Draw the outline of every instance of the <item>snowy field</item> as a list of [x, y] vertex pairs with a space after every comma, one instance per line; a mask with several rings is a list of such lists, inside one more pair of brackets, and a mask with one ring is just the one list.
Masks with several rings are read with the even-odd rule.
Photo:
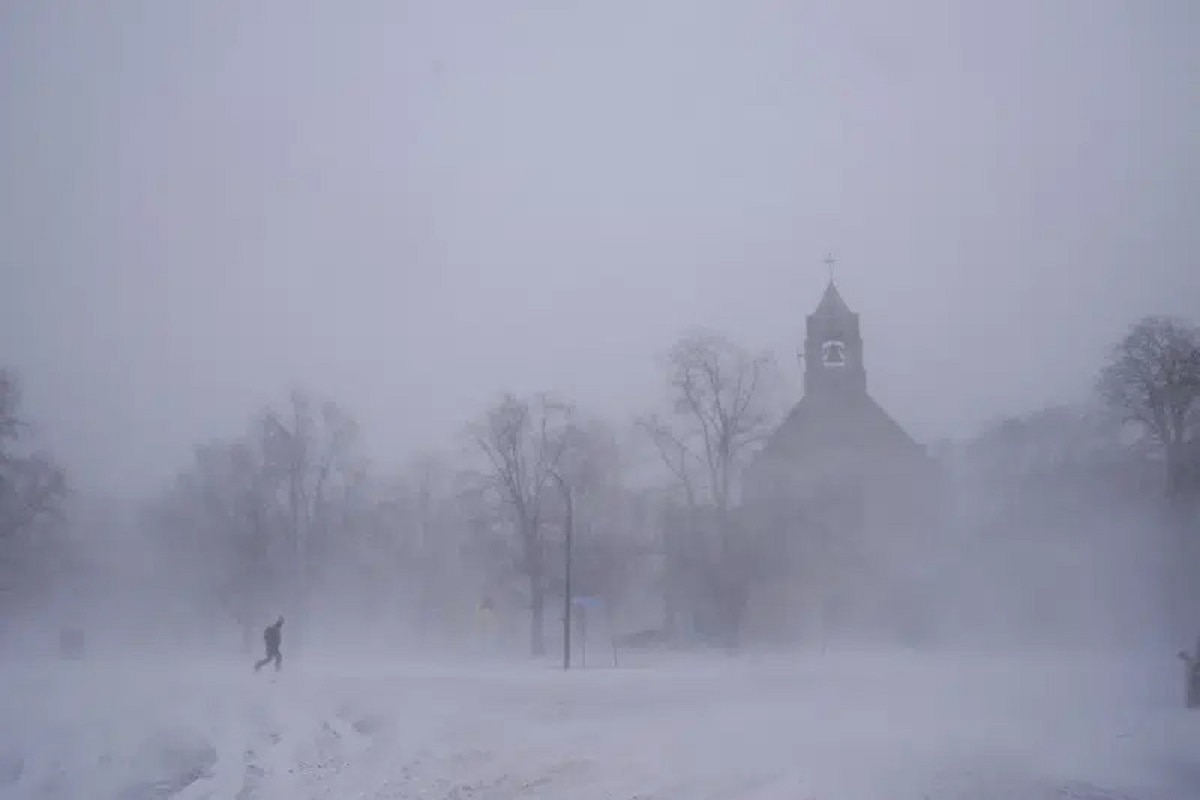
[[489, 663], [461, 666], [410, 661], [356, 665], [328, 663], [287, 664], [283, 674], [253, 674], [247, 664], [81, 663], [58, 662], [6, 664], [0, 677], [0, 797], [147, 800], [354, 798], [696, 800], [888, 800], [1100, 798], [1195, 800], [1200, 797], [1200, 714], [1179, 708], [1179, 662], [1071, 656], [941, 656], [860, 652], [806, 657], [644, 656], [618, 668], [594, 667], [565, 674], [543, 663]]

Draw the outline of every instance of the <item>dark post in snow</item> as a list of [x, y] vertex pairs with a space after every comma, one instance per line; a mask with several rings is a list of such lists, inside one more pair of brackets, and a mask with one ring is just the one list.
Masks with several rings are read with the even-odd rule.
[[1188, 709], [1200, 707], [1200, 642], [1198, 640], [1195, 653], [1190, 654], [1186, 651], [1180, 651], [1178, 655], [1185, 665], [1184, 673], [1185, 693], [1185, 704]]
[[571, 578], [572, 572], [573, 504], [571, 488], [557, 471], [549, 472], [556, 482], [564, 497], [566, 508], [566, 520], [564, 525], [565, 543], [564, 568], [565, 581], [564, 592], [563, 627], [563, 671], [569, 670], [571, 657], [571, 628], [572, 594]]

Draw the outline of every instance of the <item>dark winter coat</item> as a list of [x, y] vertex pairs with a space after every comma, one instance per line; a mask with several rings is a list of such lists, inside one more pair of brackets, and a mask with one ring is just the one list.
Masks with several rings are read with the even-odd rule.
[[281, 641], [281, 634], [282, 620], [281, 620], [269, 626], [264, 631], [264, 639], [268, 652], [273, 652], [278, 651]]

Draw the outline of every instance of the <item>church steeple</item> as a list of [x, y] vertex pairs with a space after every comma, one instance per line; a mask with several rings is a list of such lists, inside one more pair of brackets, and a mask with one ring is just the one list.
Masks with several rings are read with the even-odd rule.
[[834, 283], [832, 276], [815, 311], [807, 317], [805, 349], [805, 395], [810, 396], [820, 395], [846, 397], [866, 393], [866, 379], [863, 361], [863, 347], [858, 314], [850, 310]]
[[843, 315], [852, 315], [852, 313], [837, 289], [835, 284], [831, 279], [814, 313], [820, 315], [834, 316]]

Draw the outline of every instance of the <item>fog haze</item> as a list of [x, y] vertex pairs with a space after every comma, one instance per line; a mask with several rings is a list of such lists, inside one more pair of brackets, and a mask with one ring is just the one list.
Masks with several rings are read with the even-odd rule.
[[1200, 796], [1200, 227], [1200, 4], [1184, 2], [579, 2], [540, 0], [295, 2], [46, 2], [0, 5], [0, 720], [0, 798], [641, 797], [1186, 800]]
[[1200, 305], [1198, 168], [1189, 155], [1200, 135], [1196, 8], [1186, 3], [955, 4], [695, 2], [569, 4], [493, 3], [19, 4], [0, 11], [0, 341], [50, 442], [82, 486], [141, 493], [186, 458], [193, 441], [241, 426], [246, 412], [294, 382], [336, 393], [372, 433], [371, 455], [385, 462], [447, 440], [499, 390], [554, 389], [620, 417], [659, 397], [655, 359], [685, 327], [709, 324], [775, 354], [798, 389], [803, 317], [821, 296], [828, 250], [838, 259], [838, 285], [863, 320], [870, 388], [919, 441], [966, 434], [994, 415], [1085, 393], [1110, 341], [1142, 313], [1186, 313]]

